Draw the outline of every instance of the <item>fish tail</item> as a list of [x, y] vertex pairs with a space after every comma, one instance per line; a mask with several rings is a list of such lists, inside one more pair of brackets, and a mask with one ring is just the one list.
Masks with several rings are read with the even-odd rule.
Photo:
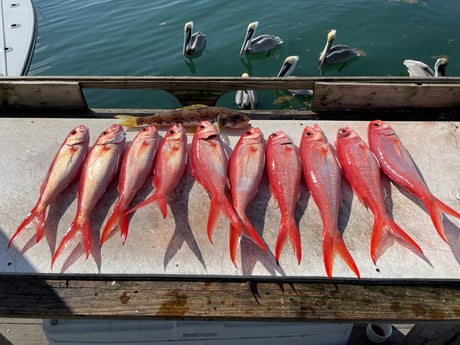
[[[117, 226], [119, 226], [122, 231], [120, 224], [121, 218], [123, 215], [124, 217], [125, 211], [116, 206], [115, 206], [102, 232], [100, 241], [100, 245], [102, 246], [104, 242], [108, 239], [113, 229]], [[122, 232], [122, 239], [123, 237], [123, 231], [120, 232]], [[128, 216], [127, 213], [126, 216]]]
[[360, 274], [356, 264], [352, 257], [343, 240], [343, 239], [338, 230], [334, 231], [323, 231], [323, 258], [327, 275], [331, 279], [332, 277], [333, 265], [335, 253], [337, 253], [344, 261], [355, 274], [360, 279]]
[[57, 258], [62, 252], [68, 244], [77, 234], [81, 236], [81, 241], [86, 255], [86, 259], [88, 259], [91, 247], [90, 228], [89, 220], [84, 220], [82, 224], [78, 219], [77, 219], [72, 222], [71, 227], [67, 231], [60, 243], [53, 256], [51, 264], [51, 268], [52, 268]]
[[389, 234], [401, 240], [414, 250], [416, 252], [421, 255], [424, 255], [422, 250], [416, 242], [388, 216], [380, 216], [375, 218], [371, 241], [371, 257], [374, 265], [381, 253], [381, 247], [385, 239]]
[[280, 225], [276, 246], [275, 251], [275, 257], [278, 264], [279, 264], [279, 258], [287, 238], [291, 242], [299, 264], [300, 264], [301, 260], [301, 246], [299, 234], [297, 226], [295, 219], [286, 215], [283, 215]]
[[443, 240], [447, 243], [449, 243], [445, 234], [442, 219], [443, 221], [443, 213], [447, 214], [460, 219], [460, 214], [435, 197], [425, 199], [424, 201], [433, 223], [438, 233]]
[[153, 202], [155, 202], [160, 210], [163, 216], [163, 218], [166, 218], [167, 214], [167, 205], [166, 196], [155, 192], [155, 193], [134, 207], [130, 209], [127, 213], [131, 213]]
[[11, 238], [8, 244], [7, 248], [9, 249], [12, 243], [17, 236], [32, 222], [34, 222], [36, 229], [36, 235], [37, 237], [36, 242], [38, 243], [41, 239], [43, 235], [44, 231], [44, 226], [46, 213], [46, 209], [42, 210], [43, 211], [38, 212], [36, 205], [31, 211], [28, 216], [24, 219], [15, 232]]
[[121, 120], [120, 125], [123, 126], [131, 128], [134, 128], [139, 126], [139, 118], [138, 116], [124, 115], [114, 115], [114, 117]]
[[232, 206], [227, 198], [225, 196], [221, 197], [212, 197], [211, 200], [209, 213], [207, 225], [207, 230], [208, 238], [212, 244], [212, 234], [216, 224], [219, 217], [222, 213], [228, 218], [230, 222], [233, 227], [230, 232], [230, 253], [232, 261], [235, 265], [236, 255], [238, 245], [241, 234], [241, 226], [237, 216]]
[[263, 241], [259, 235], [246, 215], [247, 214], [240, 214], [241, 226], [242, 232], [248, 237], [256, 244], [267, 254], [267, 250], [265, 245]]

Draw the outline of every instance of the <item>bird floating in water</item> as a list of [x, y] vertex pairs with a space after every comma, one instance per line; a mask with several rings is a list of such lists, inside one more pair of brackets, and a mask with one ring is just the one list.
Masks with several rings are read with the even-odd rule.
[[258, 26], [259, 22], [256, 21], [249, 24], [247, 28], [246, 35], [242, 46], [240, 52], [240, 56], [244, 53], [249, 54], [253, 54], [267, 52], [278, 45], [283, 43], [282, 39], [276, 35], [266, 34], [260, 35], [254, 38], [253, 37]]
[[[278, 77], [286, 77], [291, 75], [295, 68], [299, 59], [299, 56], [288, 56], [284, 61], [280, 70], [277, 76]], [[313, 95], [313, 90], [289, 90], [290, 93], [295, 96], [310, 97]]]
[[201, 32], [197, 32], [192, 34], [193, 26], [193, 21], [188, 21], [184, 26], [184, 36], [183, 53], [184, 57], [186, 55], [190, 56], [199, 54], [203, 49], [205, 45], [206, 41], [206, 35]]
[[[257, 96], [255, 91], [253, 90], [238, 90], [236, 93], [235, 98], [235, 102], [239, 109], [246, 109], [250, 107], [250, 108], [254, 110], [256, 106], [257, 102]], [[243, 72], [242, 77], [247, 78], [249, 77], [248, 73], [244, 73]]]
[[434, 72], [428, 65], [420, 61], [407, 59], [402, 62], [406, 67], [410, 77], [437, 77], [446, 75], [446, 68], [449, 60], [445, 57], [439, 57], [436, 61], [434, 68]]
[[333, 65], [340, 64], [344, 64], [348, 61], [352, 59], [361, 55], [361, 53], [358, 49], [352, 48], [346, 45], [336, 45], [332, 46], [333, 42], [336, 37], [336, 31], [337, 30], [333, 29], [328, 32], [326, 45], [325, 46], [319, 57], [319, 66]]

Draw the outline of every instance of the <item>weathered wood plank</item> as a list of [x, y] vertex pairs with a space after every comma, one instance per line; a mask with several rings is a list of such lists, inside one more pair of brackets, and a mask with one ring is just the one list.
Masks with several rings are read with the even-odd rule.
[[401, 84], [397, 83], [391, 84], [384, 83], [380, 84], [338, 83], [316, 83], [315, 88], [315, 94], [311, 105], [312, 110], [337, 109], [389, 109], [422, 108], [456, 108], [460, 107], [460, 88], [454, 84], [425, 84], [421, 85], [411, 84]]
[[184, 279], [168, 277], [157, 277], [122, 280], [108, 277], [104, 280], [92, 280], [88, 278], [48, 278], [41, 276], [4, 276], [0, 281], [0, 316], [7, 317], [59, 318], [74, 317], [108, 318], [193, 319], [223, 319], [273, 321], [278, 320], [290, 321], [327, 320], [346, 322], [356, 322], [368, 320], [391, 322], [413, 322], [427, 320], [460, 321], [460, 285], [456, 283], [436, 283], [398, 284], [374, 283], [369, 281], [332, 283], [327, 281], [308, 282], [284, 279], [274, 280], [260, 280]]
[[55, 112], [65, 110], [73, 113], [77, 112], [81, 113], [89, 111], [88, 106], [79, 86], [78, 82], [47, 82], [45, 81], [38, 83], [28, 81], [10, 82], [0, 81], [0, 112], [25, 112], [42, 111]]

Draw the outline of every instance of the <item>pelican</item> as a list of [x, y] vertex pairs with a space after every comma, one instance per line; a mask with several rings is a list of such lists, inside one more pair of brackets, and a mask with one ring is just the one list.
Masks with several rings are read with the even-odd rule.
[[[250, 107], [250, 108], [254, 110], [256, 106], [257, 102], [257, 96], [254, 90], [238, 90], [236, 93], [235, 98], [235, 102], [237, 105], [239, 109], [246, 109]], [[250, 76], [246, 73], [242, 73], [242, 77], [247, 78]]]
[[327, 65], [342, 64], [360, 55], [359, 51], [346, 45], [336, 45], [332, 46], [333, 42], [336, 37], [336, 30], [332, 28], [329, 32], [327, 36], [327, 41], [325, 46], [319, 57], [319, 66]]
[[203, 49], [205, 45], [206, 39], [206, 35], [201, 32], [197, 32], [192, 34], [193, 26], [193, 22], [189, 20], [184, 26], [184, 38], [183, 51], [183, 55], [196, 55], [200, 53]]
[[284, 43], [280, 37], [269, 34], [260, 35], [254, 38], [253, 37], [258, 26], [259, 22], [256, 21], [249, 24], [247, 28], [246, 35], [242, 46], [240, 52], [240, 56], [244, 53], [253, 54], [259, 53], [266, 52], [278, 45]]
[[448, 62], [447, 57], [440, 57], [439, 59], [438, 57], [434, 66], [434, 72], [430, 67], [424, 63], [420, 61], [407, 59], [402, 62], [406, 67], [410, 77], [437, 77], [446, 75], [446, 69]]
[[[280, 70], [277, 76], [278, 77], [287, 77], [291, 75], [295, 68], [299, 59], [299, 56], [288, 56], [284, 61]], [[289, 90], [290, 93], [295, 96], [310, 97], [313, 95], [313, 90]]]

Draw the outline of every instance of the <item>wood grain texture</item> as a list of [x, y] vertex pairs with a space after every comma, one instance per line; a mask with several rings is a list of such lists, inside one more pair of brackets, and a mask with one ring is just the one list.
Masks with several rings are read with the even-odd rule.
[[450, 283], [398, 283], [384, 284], [376, 282], [347, 282], [333, 283], [325, 281], [309, 282], [283, 279], [277, 280], [207, 279], [153, 278], [100, 280], [90, 277], [49, 278], [41, 276], [5, 276], [0, 281], [0, 316], [7, 317], [59, 318], [74, 317], [108, 318], [209, 319], [222, 319], [276, 321], [319, 321], [323, 320], [360, 322], [364, 320], [410, 322], [429, 320], [447, 321], [460, 320], [460, 285]]

